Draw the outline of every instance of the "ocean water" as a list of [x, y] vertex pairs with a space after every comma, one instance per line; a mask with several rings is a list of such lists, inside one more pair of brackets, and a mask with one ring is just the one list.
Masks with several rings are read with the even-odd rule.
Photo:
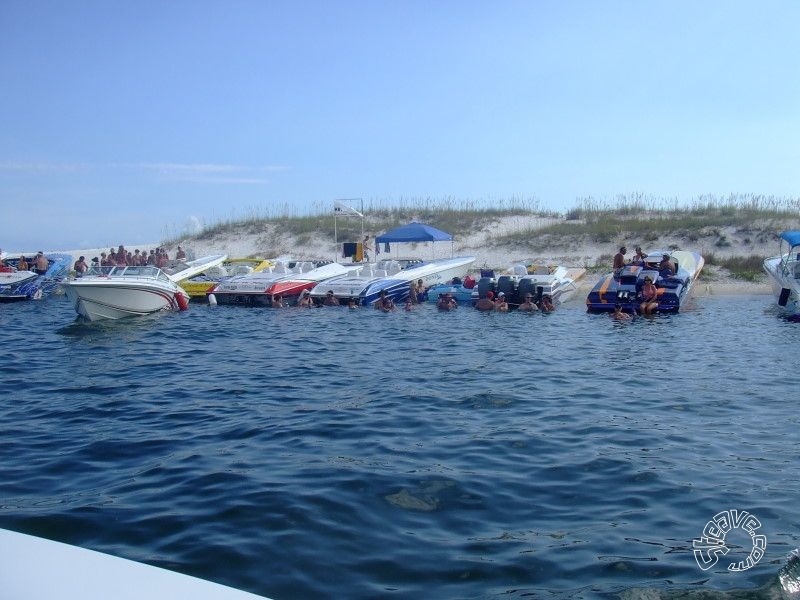
[[[797, 354], [800, 325], [780, 319], [767, 296], [695, 298], [681, 314], [617, 323], [607, 315], [587, 315], [579, 297], [551, 314], [485, 314], [466, 308], [443, 314], [426, 304], [409, 313], [339, 308], [277, 310], [195, 305], [188, 311], [110, 323], [80, 324], [64, 296], [0, 307], [3, 347], [0, 384], [0, 527], [50, 538], [183, 572], [273, 598], [596, 598], [745, 588], [753, 598], [768, 597], [788, 553], [800, 545]], [[762, 559], [749, 569], [732, 573], [727, 564], [747, 559], [753, 540], [740, 528], [728, 533], [729, 554], [705, 572], [696, 562], [691, 545], [717, 513], [744, 510], [757, 518], [768, 545]]]

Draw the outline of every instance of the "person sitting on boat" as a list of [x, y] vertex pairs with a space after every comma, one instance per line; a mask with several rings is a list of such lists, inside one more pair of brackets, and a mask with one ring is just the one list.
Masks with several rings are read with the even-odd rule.
[[499, 292], [494, 302], [496, 311], [504, 312], [508, 312], [509, 306], [506, 300], [504, 292]]
[[546, 294], [542, 296], [542, 298], [539, 304], [539, 307], [542, 312], [551, 312], [555, 310], [555, 307], [553, 303], [550, 295]]
[[619, 252], [614, 256], [613, 263], [613, 272], [615, 277], [620, 274], [625, 265], [625, 255], [627, 251], [626, 246], [621, 246]]
[[387, 312], [392, 311], [395, 307], [393, 301], [387, 296], [387, 292], [385, 290], [381, 290], [380, 294], [380, 298], [375, 302], [375, 308]]
[[180, 245], [177, 248], [176, 257], [175, 255], [176, 260], [182, 260], [186, 259], [186, 254], [184, 250], [182, 249]]
[[37, 274], [41, 275], [45, 275], [49, 267], [49, 263], [47, 259], [44, 255], [42, 251], [39, 251], [34, 261], [34, 270]]
[[635, 254], [631, 260], [631, 264], [634, 264], [640, 266], [645, 266], [646, 259], [647, 255], [642, 250], [641, 246], [635, 246]]
[[80, 256], [78, 260], [74, 264], [74, 268], [77, 277], [80, 277], [88, 271], [88, 265], [85, 260], [85, 256]]
[[539, 307], [533, 302], [533, 297], [531, 293], [527, 293], [524, 298], [524, 302], [519, 305], [518, 310], [523, 311], [538, 311]]
[[661, 277], [669, 277], [674, 274], [673, 265], [669, 254], [664, 253], [658, 267]]
[[651, 314], [656, 311], [658, 307], [657, 294], [657, 289], [653, 282], [651, 277], [647, 276], [644, 279], [644, 284], [641, 290], [641, 296], [640, 311], [644, 314]]
[[477, 310], [484, 311], [492, 311], [495, 309], [494, 298], [494, 294], [492, 291], [488, 291], [485, 297], [482, 297], [476, 302], [475, 307]]
[[20, 256], [20, 258], [17, 265], [17, 270], [20, 271], [26, 271], [30, 269], [29, 265], [24, 256]]
[[339, 300], [338, 300], [331, 289], [326, 294], [325, 298], [322, 305], [329, 306], [339, 306], [340, 304]]
[[468, 275], [465, 276], [463, 283], [463, 287], [466, 289], [473, 289], [477, 282], [472, 276], [468, 274]]
[[437, 303], [437, 308], [441, 310], [453, 310], [457, 308], [457, 302], [455, 298], [449, 292], [445, 292], [439, 296]]

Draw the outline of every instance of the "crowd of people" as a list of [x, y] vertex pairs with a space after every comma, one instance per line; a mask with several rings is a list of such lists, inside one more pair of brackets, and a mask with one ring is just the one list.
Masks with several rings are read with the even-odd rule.
[[[675, 274], [675, 266], [671, 257], [668, 253], [663, 253], [658, 264], [653, 260], [647, 261], [648, 257], [640, 246], [636, 246], [634, 256], [626, 262], [627, 246], [621, 246], [613, 259], [613, 273], [615, 277], [619, 277], [626, 266], [630, 265], [650, 268], [657, 271], [660, 277], [666, 278]], [[652, 314], [658, 311], [658, 290], [652, 277], [646, 274], [641, 289], [636, 296], [639, 302], [638, 313], [645, 314]], [[618, 302], [610, 316], [617, 320], [627, 320], [633, 318], [638, 314], [635, 307], [630, 314], [623, 310], [622, 304]]]
[[[91, 258], [91, 264], [87, 263], [85, 256], [80, 256], [73, 266], [76, 276], [80, 277], [85, 274], [91, 269], [96, 270], [102, 270], [102, 268], [133, 266], [155, 266], [159, 268], [165, 267], [171, 258], [165, 248], [159, 247], [148, 250], [135, 249], [132, 253], [121, 244], [116, 248], [110, 248], [108, 252], [101, 252], [99, 257]], [[175, 257], [176, 260], [183, 260], [187, 257], [184, 250], [178, 245]]]

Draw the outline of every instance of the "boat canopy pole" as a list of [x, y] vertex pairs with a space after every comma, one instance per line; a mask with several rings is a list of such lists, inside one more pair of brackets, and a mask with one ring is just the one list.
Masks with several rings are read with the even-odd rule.
[[[337, 217], [340, 216], [349, 217], [353, 216], [361, 218], [361, 241], [363, 241], [364, 229], [363, 198], [355, 198], [351, 199], [344, 199], [334, 200], [334, 234], [335, 250], [334, 263], [339, 259]], [[362, 211], [361, 213], [350, 205], [359, 200]]]

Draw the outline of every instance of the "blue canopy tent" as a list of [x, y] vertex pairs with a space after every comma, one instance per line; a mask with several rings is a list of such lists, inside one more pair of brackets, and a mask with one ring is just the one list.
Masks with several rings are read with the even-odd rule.
[[436, 228], [422, 223], [412, 222], [413, 223], [396, 228], [381, 235], [376, 238], [376, 244], [407, 243], [424, 242], [451, 241], [451, 255], [453, 236]]

